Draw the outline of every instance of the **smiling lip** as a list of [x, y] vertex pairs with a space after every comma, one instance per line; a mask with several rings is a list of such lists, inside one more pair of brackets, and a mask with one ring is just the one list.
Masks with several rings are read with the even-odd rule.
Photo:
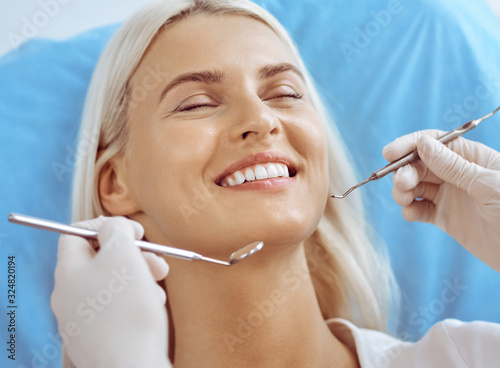
[[[270, 151], [266, 152], [261, 152], [247, 157], [243, 159], [232, 164], [219, 175], [215, 181], [217, 185], [221, 186], [221, 181], [227, 176], [232, 174], [246, 167], [258, 164], [272, 163], [272, 162], [285, 164], [289, 169], [290, 173], [290, 177], [295, 176], [296, 168], [292, 161], [290, 157], [283, 153], [274, 151]], [[272, 179], [261, 180], [263, 182], [268, 182], [274, 180], [285, 179], [283, 178], [276, 178]], [[256, 181], [252, 184], [256, 184], [260, 181]], [[245, 183], [246, 185], [251, 183]]]

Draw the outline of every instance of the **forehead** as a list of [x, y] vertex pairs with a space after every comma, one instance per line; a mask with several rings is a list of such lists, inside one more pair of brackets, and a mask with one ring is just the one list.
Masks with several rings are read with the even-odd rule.
[[212, 69], [225, 69], [233, 67], [251, 72], [260, 68], [264, 65], [285, 62], [296, 64], [291, 51], [270, 27], [261, 21], [246, 16], [222, 14], [202, 14], [188, 17], [168, 27], [157, 36], [148, 49], [134, 75], [132, 80], [142, 77], [152, 69], [160, 70], [165, 79], [172, 78], [181, 73]]

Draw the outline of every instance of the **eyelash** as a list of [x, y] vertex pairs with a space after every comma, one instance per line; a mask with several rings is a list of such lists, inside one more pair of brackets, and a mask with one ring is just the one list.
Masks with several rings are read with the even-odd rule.
[[289, 98], [300, 99], [304, 96], [303, 95], [297, 92], [290, 92], [290, 93], [279, 95], [276, 97], [273, 98], [285, 98], [283, 97]]
[[175, 112], [185, 112], [193, 110], [200, 108], [209, 107], [215, 107], [218, 105], [212, 104], [192, 104], [194, 105], [189, 105], [185, 107], [180, 106], [175, 109]]

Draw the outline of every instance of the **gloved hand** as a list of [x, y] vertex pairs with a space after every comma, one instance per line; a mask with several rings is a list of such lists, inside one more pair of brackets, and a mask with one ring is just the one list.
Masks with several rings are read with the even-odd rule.
[[500, 272], [500, 153], [482, 144], [459, 137], [447, 144], [448, 148], [431, 137], [437, 138], [445, 132], [435, 130], [415, 132], [399, 138], [384, 147], [383, 154], [388, 161], [392, 161], [417, 148], [421, 160], [401, 168], [394, 175], [393, 199], [403, 207], [403, 217], [409, 221], [418, 221], [432, 223], [449, 234], [474, 255], [493, 268]]
[[167, 316], [165, 306], [166, 296], [164, 290], [154, 281], [164, 279], [168, 272], [168, 266], [164, 260], [152, 253], [143, 252], [134, 244], [134, 240], [142, 238], [144, 230], [140, 224], [122, 217], [101, 217], [74, 225], [80, 227], [98, 231], [99, 250], [97, 253], [86, 238], [62, 234], [59, 241], [58, 261], [55, 272], [55, 285], [51, 300], [51, 305], [57, 319], [59, 330], [67, 356], [78, 368], [93, 367], [171, 367], [167, 357]]

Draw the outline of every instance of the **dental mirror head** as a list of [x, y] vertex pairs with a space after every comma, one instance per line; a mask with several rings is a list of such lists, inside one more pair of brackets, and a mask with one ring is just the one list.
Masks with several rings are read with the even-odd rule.
[[199, 260], [201, 260], [218, 264], [227, 266], [231, 266], [248, 257], [252, 255], [258, 251], [263, 247], [264, 243], [261, 241], [255, 241], [239, 249], [231, 254], [229, 258], [229, 262], [223, 261], [216, 259], [202, 256]]
[[264, 245], [262, 241], [257, 241], [252, 243], [251, 243], [243, 247], [231, 254], [229, 263], [232, 265], [250, 256], [260, 250], [263, 246]]

